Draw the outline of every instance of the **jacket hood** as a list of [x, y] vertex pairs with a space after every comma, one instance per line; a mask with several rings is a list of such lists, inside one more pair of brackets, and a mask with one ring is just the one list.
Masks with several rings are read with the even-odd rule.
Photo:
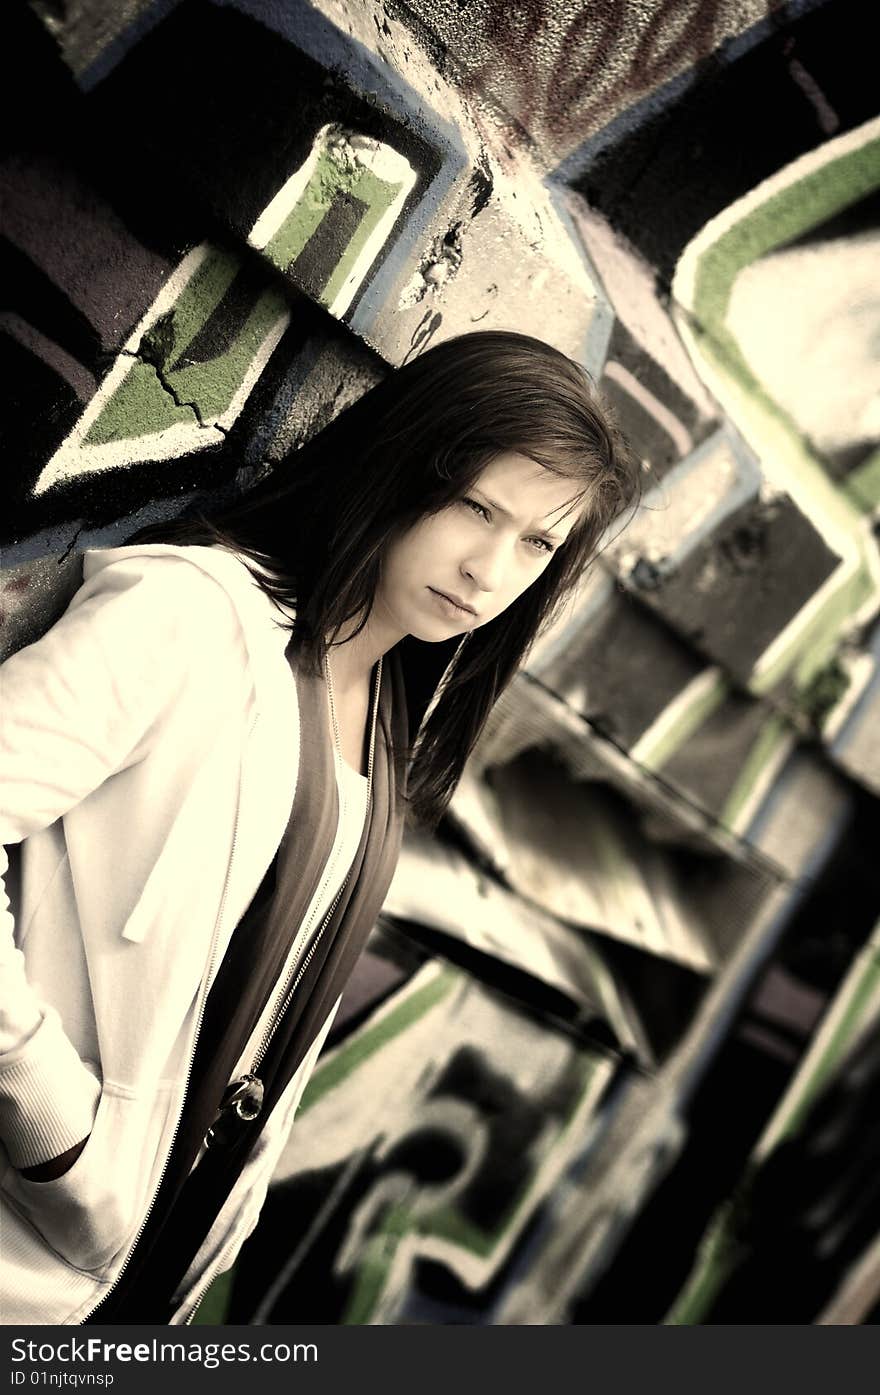
[[[251, 569], [268, 575], [268, 569], [218, 546], [137, 543], [114, 548], [87, 550], [84, 554], [84, 579], [88, 579], [102, 569], [114, 563], [137, 557], [175, 555], [198, 567], [224, 586], [243, 618], [254, 618], [254, 609], [270, 610], [276, 636], [286, 643], [295, 613], [291, 608], [278, 606], [266, 596], [251, 573]], [[404, 682], [409, 720], [409, 739], [414, 741], [438, 686], [447, 673], [460, 642], [459, 637], [431, 644], [408, 636], [398, 646]], [[246, 632], [251, 633], [250, 626], [244, 625]]]

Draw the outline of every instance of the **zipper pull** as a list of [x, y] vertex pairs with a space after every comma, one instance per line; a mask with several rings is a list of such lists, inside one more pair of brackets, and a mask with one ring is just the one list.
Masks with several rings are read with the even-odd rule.
[[225, 1090], [214, 1122], [205, 1134], [204, 1143], [207, 1148], [221, 1144], [228, 1144], [241, 1134], [241, 1125], [249, 1123], [258, 1117], [262, 1109], [264, 1090], [263, 1083], [258, 1076], [249, 1073], [230, 1083]]

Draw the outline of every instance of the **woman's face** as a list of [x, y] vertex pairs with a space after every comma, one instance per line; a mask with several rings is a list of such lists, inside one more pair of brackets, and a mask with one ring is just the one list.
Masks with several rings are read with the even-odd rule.
[[496, 457], [486, 466], [468, 493], [438, 513], [424, 518], [389, 546], [385, 556], [370, 623], [382, 628], [392, 643], [408, 634], [425, 641], [440, 641], [489, 623], [509, 606], [541, 575], [576, 523], [579, 509], [564, 517], [578, 490], [573, 480], [555, 475], [527, 457], [511, 451]]

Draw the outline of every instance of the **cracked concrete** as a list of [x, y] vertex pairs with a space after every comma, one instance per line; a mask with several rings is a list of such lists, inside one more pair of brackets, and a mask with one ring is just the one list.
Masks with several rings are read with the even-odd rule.
[[117, 357], [131, 358], [145, 366], [153, 369], [160, 385], [179, 409], [191, 409], [198, 426], [203, 429], [220, 431], [224, 436], [229, 435], [229, 428], [222, 426], [218, 420], [206, 421], [203, 416], [196, 400], [184, 399], [180, 397], [155, 359], [144, 354], [142, 350], [136, 351], [120, 349]]
[[417, 304], [431, 293], [441, 290], [458, 272], [463, 259], [462, 240], [462, 220], [452, 224], [445, 233], [434, 240], [427, 254], [423, 257], [418, 269], [401, 294], [399, 301], [399, 308], [409, 308]]

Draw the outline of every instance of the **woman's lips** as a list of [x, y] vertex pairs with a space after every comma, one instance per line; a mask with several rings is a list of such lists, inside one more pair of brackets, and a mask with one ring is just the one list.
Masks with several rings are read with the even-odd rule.
[[431, 587], [427, 587], [446, 613], [458, 618], [466, 616], [476, 618], [476, 612], [474, 608], [454, 596]]

